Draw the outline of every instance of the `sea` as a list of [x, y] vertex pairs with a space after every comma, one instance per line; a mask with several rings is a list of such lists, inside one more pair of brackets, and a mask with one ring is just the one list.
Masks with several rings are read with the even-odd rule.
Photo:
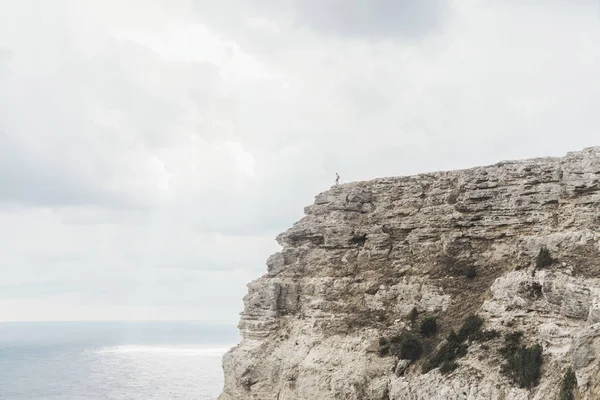
[[221, 391], [224, 382], [221, 363], [223, 353], [240, 341], [236, 326], [186, 322], [0, 322], [0, 400], [148, 400], [155, 399], [216, 400]]

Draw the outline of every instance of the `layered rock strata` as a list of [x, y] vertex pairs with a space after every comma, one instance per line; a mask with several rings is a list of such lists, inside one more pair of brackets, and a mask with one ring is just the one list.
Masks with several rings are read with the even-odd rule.
[[[381, 179], [335, 186], [316, 197], [314, 204], [305, 209], [306, 216], [277, 238], [283, 250], [267, 259], [268, 273], [250, 284], [239, 326], [244, 340], [224, 356], [225, 385], [220, 400], [288, 400], [529, 399], [556, 399], [567, 367], [574, 369], [577, 380], [576, 394], [581, 399], [600, 399], [600, 148], [591, 148], [559, 158], [545, 158], [501, 163], [466, 170]], [[411, 363], [393, 356], [382, 357], [378, 352], [378, 338], [414, 329], [409, 316], [414, 308], [420, 316], [436, 316], [439, 325], [438, 342], [425, 352], [431, 354], [451, 329], [458, 329], [463, 318], [474, 313], [484, 318], [485, 327], [502, 335], [520, 330], [526, 343], [540, 343], [543, 349], [543, 363], [539, 385], [521, 389], [501, 371], [501, 337], [485, 343], [473, 342], [455, 370], [443, 376], [437, 367], [423, 374], [422, 361]], [[543, 246], [550, 250], [554, 262], [545, 269], [536, 268], [536, 257]], [[474, 273], [468, 278], [461, 272], [466, 266]]]

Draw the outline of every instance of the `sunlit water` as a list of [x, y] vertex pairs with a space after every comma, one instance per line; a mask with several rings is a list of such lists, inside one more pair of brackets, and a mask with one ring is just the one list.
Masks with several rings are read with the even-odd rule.
[[231, 326], [214, 326], [190, 323], [0, 323], [0, 400], [78, 400], [113, 399], [117, 400], [184, 399], [213, 400], [217, 398], [222, 386], [221, 358], [225, 351], [238, 341], [236, 329]]

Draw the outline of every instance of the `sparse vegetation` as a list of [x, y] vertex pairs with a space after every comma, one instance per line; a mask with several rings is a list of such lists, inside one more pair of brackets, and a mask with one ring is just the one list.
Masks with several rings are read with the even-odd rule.
[[541, 269], [546, 268], [552, 265], [554, 261], [548, 248], [544, 246], [544, 247], [540, 248], [539, 252], [536, 259], [536, 269]]
[[452, 329], [445, 342], [438, 350], [423, 366], [423, 372], [425, 373], [433, 369], [441, 366], [445, 364], [444, 369], [445, 373], [452, 371], [457, 367], [455, 360], [467, 354], [467, 345], [461, 341], [456, 333]]
[[426, 317], [422, 322], [420, 326], [420, 332], [423, 337], [428, 337], [435, 336], [437, 333], [437, 321], [435, 317]]
[[384, 337], [380, 337], [379, 340], [379, 350], [378, 352], [380, 357], [383, 357], [388, 355], [389, 354], [390, 344], [388, 339]]
[[422, 370], [425, 373], [435, 368], [440, 367], [440, 371], [443, 375], [452, 371], [458, 367], [456, 360], [466, 355], [468, 348], [467, 341], [484, 341], [492, 339], [500, 335], [494, 330], [482, 330], [483, 323], [483, 319], [476, 315], [469, 315], [463, 322], [458, 334], [453, 329], [448, 335], [445, 341], [431, 358], [424, 363]]
[[413, 362], [420, 358], [423, 352], [423, 345], [420, 339], [408, 332], [403, 332], [402, 334], [393, 336], [388, 339], [383, 337], [379, 339], [379, 355], [382, 357], [389, 355], [396, 356], [401, 359], [407, 359]]
[[541, 372], [541, 368], [543, 361], [541, 345], [537, 344], [530, 347], [521, 344], [522, 332], [514, 332], [505, 336], [505, 344], [500, 350], [506, 361], [502, 366], [502, 372], [521, 388], [533, 388], [538, 384]]
[[576, 376], [571, 367], [565, 372], [563, 379], [561, 389], [559, 393], [559, 400], [574, 400], [575, 396], [574, 395], [574, 390], [577, 385], [577, 381]]
[[406, 335], [403, 339], [400, 345], [400, 350], [399, 359], [407, 359], [413, 362], [417, 360], [421, 357], [423, 349], [422, 343], [420, 339], [414, 336], [410, 335]]
[[458, 367], [458, 365], [455, 361], [451, 361], [445, 360], [441, 365], [439, 370], [442, 375], [444, 375], [453, 371]]
[[418, 318], [419, 314], [419, 313], [416, 307], [413, 307], [408, 316], [412, 326], [414, 326]]
[[458, 338], [462, 341], [469, 339], [470, 340], [475, 340], [482, 333], [481, 328], [483, 324], [483, 319], [476, 315], [469, 315], [464, 321], [458, 333]]
[[474, 279], [477, 275], [476, 269], [474, 266], [468, 265], [455, 265], [453, 269], [450, 270], [450, 273], [454, 276], [463, 276], [469, 279]]
[[463, 260], [460, 260], [455, 256], [451, 254], [446, 254], [442, 256], [440, 261], [443, 268], [445, 272], [453, 276], [463, 276], [469, 279], [474, 279], [477, 275], [477, 271], [475, 266], [469, 264]]
[[468, 279], [472, 279], [476, 278], [477, 274], [476, 268], [475, 267], [470, 265], [470, 266], [465, 267], [464, 271], [465, 275]]
[[477, 276], [477, 272], [475, 267], [471, 265], [467, 265], [455, 264], [449, 271], [451, 275], [456, 276], [463, 276], [469, 279], [473, 279]]
[[520, 345], [523, 334], [523, 332], [519, 331], [515, 331], [505, 335], [505, 339], [504, 346], [500, 350], [501, 354], [506, 357], [510, 355], [515, 353], [518, 349]]

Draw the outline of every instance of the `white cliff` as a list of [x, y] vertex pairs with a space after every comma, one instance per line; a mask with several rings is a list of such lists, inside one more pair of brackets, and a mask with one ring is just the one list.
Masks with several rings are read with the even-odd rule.
[[[224, 356], [225, 385], [220, 400], [279, 400], [524, 399], [557, 399], [565, 371], [571, 366], [577, 377], [576, 397], [580, 399], [600, 399], [600, 148], [591, 148], [559, 158], [548, 158], [502, 163], [467, 170], [382, 179], [336, 186], [317, 196], [314, 205], [305, 208], [306, 216], [277, 238], [283, 249], [267, 260], [268, 273], [250, 285], [239, 327], [244, 340]], [[465, 356], [456, 360], [458, 367], [445, 375], [436, 367], [424, 373], [423, 364], [439, 349], [450, 329], [458, 330], [465, 317], [474, 314], [483, 318], [485, 329], [497, 331], [501, 336], [485, 341], [471, 341]], [[541, 344], [544, 359], [538, 384], [521, 388], [501, 371], [503, 335], [520, 330], [524, 344]], [[414, 307], [420, 317], [435, 316], [440, 329], [436, 337], [428, 340], [422, 359], [413, 362], [379, 354], [379, 338], [414, 329], [409, 316]], [[536, 268], [536, 258], [542, 247], [548, 248], [555, 262], [544, 268]], [[466, 267], [476, 276], [465, 276]]]

